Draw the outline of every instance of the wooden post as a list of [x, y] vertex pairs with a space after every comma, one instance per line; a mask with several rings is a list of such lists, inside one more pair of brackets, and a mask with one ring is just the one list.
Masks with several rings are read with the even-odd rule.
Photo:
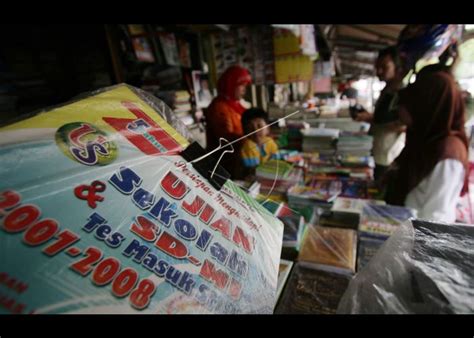
[[107, 39], [113, 67], [116, 84], [124, 82], [124, 78], [122, 64], [120, 59], [119, 50], [117, 45], [117, 41], [116, 34], [113, 33], [111, 25], [105, 23], [105, 30]]

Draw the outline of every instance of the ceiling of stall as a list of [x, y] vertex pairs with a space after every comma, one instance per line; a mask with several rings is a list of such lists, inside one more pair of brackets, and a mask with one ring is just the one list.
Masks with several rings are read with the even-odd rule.
[[396, 43], [400, 32], [406, 25], [378, 25], [374, 24], [362, 25], [353, 24], [351, 25], [318, 25], [319, 31], [322, 35], [335, 61], [338, 73], [342, 75], [372, 75], [374, 71], [373, 65], [379, 50]]
[[[355, 76], [375, 74], [373, 65], [379, 50], [390, 45], [394, 45], [397, 41], [399, 34], [405, 25], [351, 24], [346, 24], [342, 25], [315, 25], [317, 37], [317, 47], [322, 57], [326, 60], [331, 56], [334, 58], [338, 75]], [[177, 26], [196, 33], [204, 33], [228, 31], [233, 25], [218, 25], [203, 24], [199, 25], [177, 25]]]

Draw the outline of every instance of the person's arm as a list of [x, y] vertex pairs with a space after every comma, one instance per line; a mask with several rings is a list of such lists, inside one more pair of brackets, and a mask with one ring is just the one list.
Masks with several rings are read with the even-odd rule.
[[456, 207], [464, 182], [465, 169], [462, 163], [456, 160], [450, 159], [439, 161], [433, 170], [423, 181], [408, 194], [404, 205], [418, 210], [418, 218], [430, 219], [438, 221], [450, 222], [454, 222], [456, 217]]
[[366, 111], [362, 111], [362, 112], [357, 113], [356, 117], [354, 119], [355, 121], [362, 122], [372, 123], [373, 121], [373, 114], [370, 113]]
[[390, 131], [398, 133], [406, 132], [406, 125], [405, 125], [400, 121], [393, 121], [395, 122], [391, 122], [386, 125], [387, 129]]

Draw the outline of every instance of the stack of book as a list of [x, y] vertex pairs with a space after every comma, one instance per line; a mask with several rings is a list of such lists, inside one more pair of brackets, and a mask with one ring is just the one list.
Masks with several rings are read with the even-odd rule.
[[367, 199], [370, 197], [368, 192], [369, 186], [369, 180], [353, 179], [341, 179], [342, 185], [341, 197], [356, 198]]
[[183, 91], [176, 91], [175, 96], [174, 111], [177, 117], [180, 118], [183, 123], [188, 126], [194, 124], [194, 120], [192, 116], [192, 108], [190, 100], [191, 98], [190, 94], [186, 91], [182, 90]]
[[337, 154], [345, 156], [345, 155], [362, 156], [370, 156], [372, 148], [373, 142], [373, 138], [372, 136], [361, 133], [342, 132], [339, 136], [337, 143]]
[[303, 216], [297, 213], [292, 212], [290, 215], [283, 215], [278, 217], [284, 224], [283, 247], [290, 248], [294, 248], [298, 250], [301, 243], [301, 239], [304, 231], [305, 225], [305, 221]]
[[359, 231], [359, 243], [358, 266], [358, 270], [362, 269], [370, 260], [373, 257], [380, 247], [391, 235], [398, 227], [410, 218], [416, 217], [416, 211], [408, 208], [397, 206], [388, 205], [367, 204], [363, 208], [360, 218]]
[[303, 146], [302, 148], [304, 152], [316, 152], [323, 155], [331, 155], [335, 153], [336, 149], [336, 142], [339, 135], [339, 129], [319, 128], [309, 128], [301, 131], [303, 135]]
[[319, 118], [314, 121], [308, 120], [311, 124], [311, 126], [315, 125], [316, 126], [327, 128], [332, 128], [340, 130], [342, 132], [350, 132], [354, 133], [361, 132], [365, 132], [369, 130], [370, 124], [364, 122], [360, 122], [354, 121], [351, 117], [345, 118], [341, 118]]
[[304, 153], [304, 157], [307, 164], [307, 171], [309, 175], [320, 177], [331, 177], [335, 178], [342, 177], [356, 179], [373, 180], [373, 170], [374, 166], [373, 157], [370, 156], [366, 157], [362, 157], [349, 155], [341, 156], [326, 156], [313, 153], [313, 157], [310, 153]]
[[303, 167], [305, 163], [304, 157], [303, 157], [302, 153], [296, 150], [280, 149], [278, 153], [275, 156], [279, 159], [283, 160], [296, 166]]
[[282, 251], [281, 257], [287, 259], [294, 260], [297, 256], [300, 250], [304, 232], [306, 227], [306, 222], [304, 216], [296, 210], [291, 208], [290, 208], [285, 202], [276, 215], [284, 224], [284, 229]]
[[338, 110], [335, 106], [331, 105], [322, 105], [318, 107], [318, 108], [320, 115], [321, 118], [337, 118], [338, 116]]
[[296, 258], [300, 249], [306, 225], [305, 215], [299, 211], [292, 208], [286, 203], [266, 198], [262, 195], [258, 195], [256, 199], [259, 203], [273, 215], [282, 221], [284, 225], [282, 252], [281, 257], [286, 259], [293, 260]]
[[389, 205], [384, 205], [368, 204], [364, 206], [361, 216], [361, 219], [359, 229], [362, 235], [369, 237], [385, 240], [402, 224], [409, 219], [416, 216], [416, 212], [413, 210], [405, 207]]
[[281, 160], [271, 160], [258, 166], [256, 170], [256, 180], [261, 184], [260, 193], [270, 195], [273, 199], [286, 200], [286, 193], [290, 187], [301, 183], [304, 179], [304, 170], [301, 168], [295, 167], [295, 165]]
[[339, 157], [339, 162], [342, 166], [346, 167], [355, 168], [374, 168], [375, 166], [374, 158], [371, 156], [361, 156], [347, 155], [343, 155]]
[[385, 201], [373, 200], [367, 200], [350, 198], [338, 197], [335, 201], [330, 211], [326, 212], [319, 217], [319, 225], [324, 226], [344, 228], [349, 228], [357, 230], [360, 222], [360, 216], [363, 210], [363, 207], [367, 204], [375, 204], [384, 205]]
[[273, 215], [275, 216], [279, 215], [284, 206], [284, 202], [280, 201], [277, 201], [267, 197], [261, 194], [260, 194], [255, 198], [258, 203], [259, 203], [267, 210]]
[[360, 168], [337, 166], [322, 166], [308, 165], [308, 174], [318, 178], [342, 178], [353, 179], [372, 180], [373, 176], [373, 168]]
[[316, 184], [313, 186], [296, 185], [290, 188], [288, 192], [288, 203], [293, 206], [318, 206], [322, 208], [327, 209], [331, 207], [334, 200], [340, 195], [342, 186], [341, 181], [329, 180], [320, 181], [320, 184]]
[[318, 167], [333, 166], [337, 165], [337, 160], [336, 156], [332, 155], [326, 155], [320, 154], [316, 152], [304, 152], [302, 155], [305, 161], [308, 165], [308, 167]]
[[286, 126], [288, 142], [287, 148], [296, 150], [300, 151], [302, 150], [303, 138], [302, 130], [309, 128], [308, 124], [304, 122], [294, 121], [287, 121]]
[[340, 301], [349, 284], [351, 278], [349, 275], [332, 272], [324, 269], [310, 269], [301, 265], [300, 263], [296, 263], [290, 275], [290, 277], [284, 290], [275, 312], [277, 314], [335, 314]]
[[320, 189], [324, 189], [327, 185], [336, 186], [339, 188], [340, 192], [335, 197], [342, 196], [340, 197], [357, 198], [368, 199], [369, 195], [368, 191], [369, 189], [370, 181], [367, 180], [355, 179], [340, 177], [336, 178], [332, 177], [310, 176], [306, 181], [306, 186], [311, 188]]
[[255, 181], [246, 181], [236, 180], [233, 182], [237, 185], [248, 194], [252, 197], [255, 198], [259, 195], [261, 186], [259, 182]]
[[375, 164], [374, 160], [372, 156], [360, 156], [348, 155], [344, 155], [339, 157], [339, 162], [343, 168], [350, 168], [350, 178], [357, 178], [371, 180], [373, 179], [374, 170]]
[[298, 260], [303, 265], [310, 267], [320, 268], [346, 274], [354, 274], [356, 270], [357, 236], [357, 231], [350, 229], [337, 228], [317, 226], [309, 226], [306, 231], [299, 255]]

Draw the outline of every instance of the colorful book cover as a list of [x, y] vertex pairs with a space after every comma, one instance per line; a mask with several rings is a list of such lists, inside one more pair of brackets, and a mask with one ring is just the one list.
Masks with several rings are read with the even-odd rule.
[[283, 246], [290, 247], [297, 247], [301, 239], [301, 235], [302, 229], [305, 226], [304, 217], [296, 213], [295, 214], [277, 217], [283, 222], [284, 226], [283, 241]]
[[357, 271], [359, 271], [367, 265], [383, 244], [386, 241], [384, 240], [377, 239], [364, 236], [359, 236], [359, 243], [357, 263]]
[[293, 187], [288, 191], [288, 195], [298, 199], [305, 199], [321, 201], [326, 202], [331, 202], [335, 200], [340, 193], [337, 189], [333, 189], [333, 187], [327, 187], [323, 188], [318, 186], [314, 187], [302, 186], [298, 185]]
[[369, 197], [368, 194], [368, 188], [367, 181], [361, 180], [342, 180], [342, 186], [341, 197], [358, 198], [366, 199]]
[[383, 239], [388, 238], [399, 226], [409, 219], [416, 216], [416, 212], [411, 209], [399, 206], [387, 205], [366, 205], [363, 210], [360, 223], [359, 230], [367, 236], [371, 236]]
[[260, 177], [273, 179], [275, 178], [279, 179], [283, 179], [287, 178], [293, 168], [293, 164], [291, 164], [285, 161], [279, 160], [274, 160], [272, 159], [263, 164], [259, 165], [256, 170], [256, 175]]
[[177, 130], [180, 126], [165, 119], [171, 112], [161, 101], [152, 101], [132, 86], [120, 85], [95, 92], [80, 100], [56, 107], [0, 129], [0, 256], [0, 272], [10, 280], [16, 280], [21, 289], [0, 284], [3, 306], [0, 313], [29, 313], [46, 314], [69, 313], [272, 313], [275, 302], [279, 261], [284, 225], [229, 180], [218, 191], [178, 154], [190, 144]]
[[352, 198], [342, 197], [338, 197], [335, 201], [331, 210], [332, 212], [350, 213], [361, 214], [363, 211], [365, 205], [369, 204], [386, 205], [385, 201], [379, 200], [367, 200]]
[[355, 273], [356, 263], [357, 237], [357, 231], [350, 229], [345, 229], [316, 226], [309, 226], [305, 236], [298, 259], [299, 262], [303, 262], [310, 264], [324, 265], [342, 269], [352, 273]]

